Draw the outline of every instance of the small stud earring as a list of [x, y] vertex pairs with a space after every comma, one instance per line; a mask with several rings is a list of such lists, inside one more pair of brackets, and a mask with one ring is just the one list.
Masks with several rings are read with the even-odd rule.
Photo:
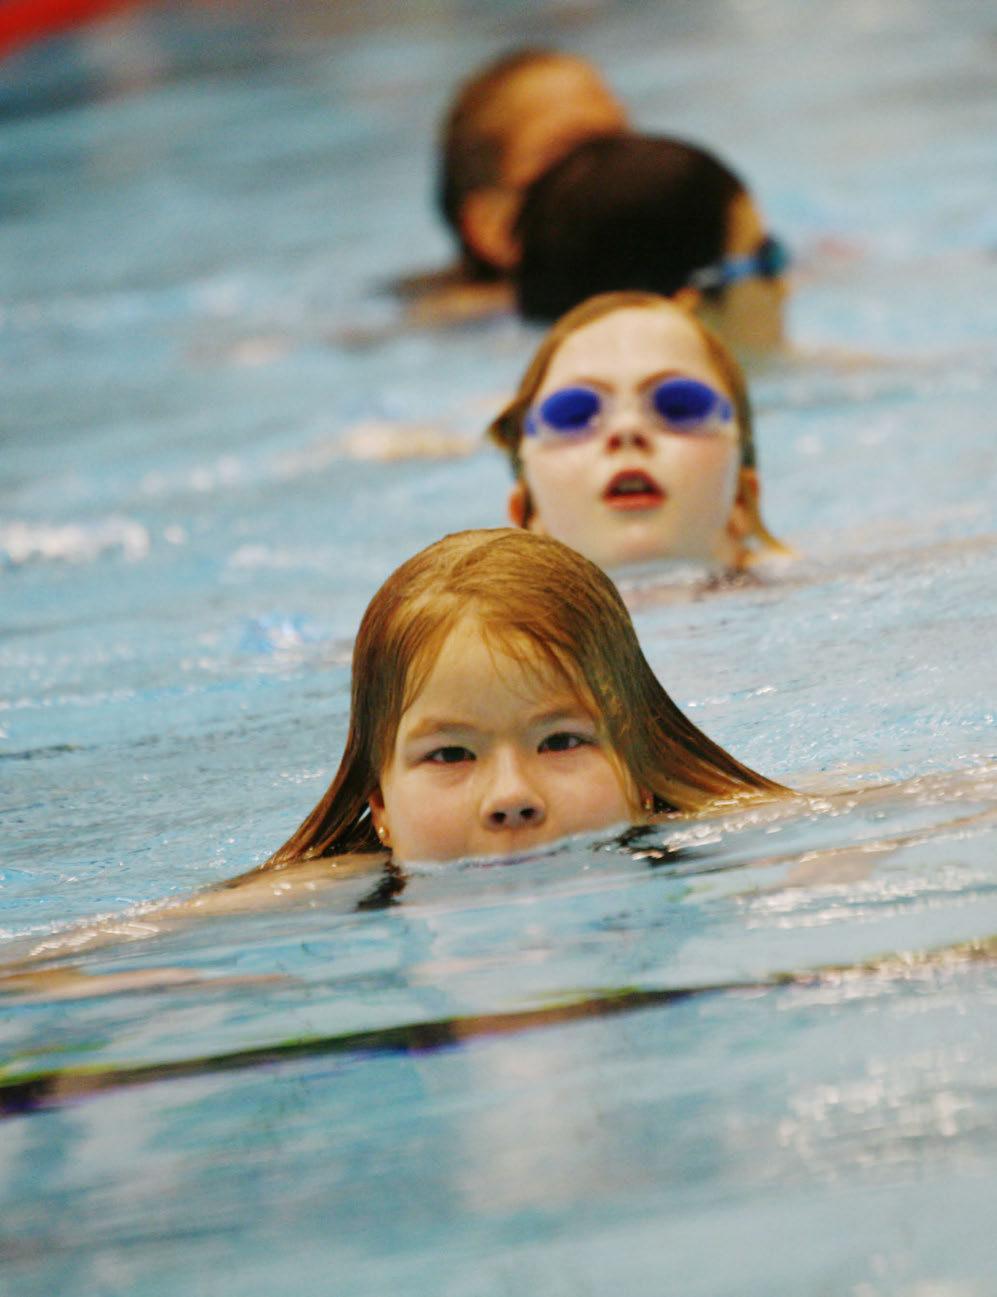
[[388, 836], [386, 827], [382, 825], [377, 827], [376, 831], [379, 838], [383, 844], [387, 845]]
[[643, 809], [648, 812], [652, 812], [654, 809], [654, 801], [653, 794], [645, 794], [643, 801]]

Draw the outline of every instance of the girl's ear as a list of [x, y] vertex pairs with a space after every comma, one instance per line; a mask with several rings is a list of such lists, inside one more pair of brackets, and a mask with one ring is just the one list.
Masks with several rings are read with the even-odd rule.
[[507, 504], [507, 510], [508, 518], [514, 527], [522, 529], [527, 526], [528, 506], [528, 493], [524, 482], [520, 479], [516, 481], [509, 493]]
[[739, 472], [737, 491], [726, 528], [728, 536], [738, 550], [743, 553], [746, 540], [752, 533], [755, 519], [758, 515], [760, 491], [760, 485], [757, 470], [753, 468], [742, 467]]
[[739, 472], [738, 489], [727, 526], [727, 535], [737, 553], [735, 557], [735, 565], [743, 565], [753, 560], [756, 552], [749, 549], [747, 542], [753, 538], [757, 545], [790, 557], [795, 556], [795, 551], [771, 534], [762, 519], [760, 509], [760, 479], [756, 469], [742, 467]]
[[373, 790], [368, 799], [368, 804], [375, 831], [382, 844], [387, 848], [391, 846], [391, 836], [383, 796], [379, 786]]
[[671, 301], [682, 309], [692, 314], [696, 314], [702, 304], [703, 296], [700, 290], [692, 286], [687, 285], [682, 287], [671, 295]]
[[513, 232], [519, 206], [519, 195], [510, 189], [494, 186], [470, 192], [463, 202], [458, 219], [464, 241], [478, 257], [499, 270], [510, 271], [518, 265], [521, 251]]
[[514, 527], [528, 530], [538, 535], [548, 534], [531, 501], [528, 488], [522, 479], [518, 479], [511, 490], [507, 502], [507, 510], [510, 521]]

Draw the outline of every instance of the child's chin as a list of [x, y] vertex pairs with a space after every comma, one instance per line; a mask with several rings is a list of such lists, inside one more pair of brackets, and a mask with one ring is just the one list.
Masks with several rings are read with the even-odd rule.
[[614, 575], [626, 570], [652, 569], [682, 572], [688, 570], [701, 572], [705, 569], [711, 569], [719, 566], [717, 557], [704, 546], [702, 552], [696, 549], [685, 549], [679, 553], [673, 546], [648, 546], [617, 550], [611, 556], [598, 561], [600, 566]]
[[413, 854], [401, 859], [396, 852], [393, 860], [407, 872], [434, 871], [453, 868], [480, 867], [516, 864], [550, 854], [561, 846], [566, 839], [561, 839], [518, 845], [503, 851], [492, 851], [485, 848], [477, 849], [470, 846], [459, 852], [452, 852], [446, 855]]
[[601, 555], [594, 560], [605, 569], [615, 569], [653, 563], [666, 564], [675, 562], [689, 564], [707, 564], [713, 560], [708, 546], [695, 544], [691, 546], [668, 534], [645, 534], [628, 537], [620, 537], [605, 546]]

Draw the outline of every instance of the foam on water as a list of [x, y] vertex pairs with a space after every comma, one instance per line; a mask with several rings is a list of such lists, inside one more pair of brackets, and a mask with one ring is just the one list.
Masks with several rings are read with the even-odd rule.
[[33, 524], [14, 521], [0, 526], [0, 565], [14, 566], [30, 562], [53, 561], [85, 563], [109, 553], [116, 553], [133, 562], [147, 556], [150, 546], [149, 534], [143, 525], [131, 519], [109, 517], [94, 523], [53, 525]]

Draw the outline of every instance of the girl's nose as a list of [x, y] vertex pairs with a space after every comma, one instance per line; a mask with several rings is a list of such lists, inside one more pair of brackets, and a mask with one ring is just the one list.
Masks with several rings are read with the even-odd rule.
[[481, 817], [484, 827], [497, 831], [528, 827], [536, 827], [544, 823], [546, 814], [543, 800], [527, 778], [518, 761], [512, 757], [497, 758], [496, 771], [481, 803]]
[[613, 417], [606, 428], [604, 436], [605, 448], [611, 452], [629, 449], [649, 450], [651, 446], [651, 433], [643, 424], [637, 412], [631, 409], [621, 408]]
[[650, 449], [651, 440], [648, 434], [636, 424], [623, 429], [611, 431], [606, 439], [607, 448], [613, 452], [631, 448], [646, 450]]

